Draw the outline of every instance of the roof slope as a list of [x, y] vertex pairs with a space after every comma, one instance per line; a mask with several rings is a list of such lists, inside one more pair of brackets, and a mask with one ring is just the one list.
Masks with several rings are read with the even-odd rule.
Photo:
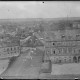
[[21, 45], [24, 47], [35, 47], [40, 46], [44, 46], [44, 44], [34, 35], [33, 35]]

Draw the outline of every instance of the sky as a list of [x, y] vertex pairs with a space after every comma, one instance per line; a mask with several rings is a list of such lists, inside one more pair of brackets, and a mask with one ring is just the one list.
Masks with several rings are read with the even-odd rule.
[[0, 19], [6, 19], [21, 18], [57, 18], [68, 17], [66, 16], [71, 17], [80, 17], [80, 1], [44, 1], [44, 3], [41, 1], [29, 1], [31, 2], [27, 1], [11, 1], [13, 2], [7, 1], [9, 2], [4, 1], [0, 1]]

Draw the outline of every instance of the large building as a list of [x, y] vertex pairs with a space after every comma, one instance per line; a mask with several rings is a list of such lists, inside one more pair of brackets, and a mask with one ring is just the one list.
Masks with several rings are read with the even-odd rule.
[[29, 36], [26, 38], [22, 40], [20, 40], [20, 44], [22, 48], [21, 50], [24, 52], [25, 51], [30, 48], [38, 48], [42, 50], [44, 50], [44, 41], [38, 34], [34, 33], [30, 36]]
[[18, 56], [20, 53], [20, 48], [19, 41], [13, 38], [12, 37], [12, 41], [11, 39], [4, 41], [1, 42], [0, 40], [0, 59], [8, 58], [9, 57]]
[[[43, 59], [47, 60], [51, 60], [52, 63], [74, 63], [72, 62], [76, 63], [74, 62], [80, 62], [80, 36], [78, 35], [80, 35], [77, 30], [65, 30], [61, 31], [55, 31], [51, 32], [53, 31], [49, 32], [51, 31], [45, 33], [47, 34], [49, 34], [45, 36], [45, 40], [47, 45], [45, 47], [45, 58]], [[51, 34], [52, 34], [54, 35], [49, 35]], [[47, 38], [49, 39], [46, 39]]]

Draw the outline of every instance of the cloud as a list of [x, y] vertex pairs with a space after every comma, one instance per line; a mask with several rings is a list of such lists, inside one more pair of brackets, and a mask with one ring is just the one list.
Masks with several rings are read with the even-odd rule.
[[[33, 2], [25, 1], [21, 2], [21, 1], [16, 2], [14, 1], [12, 2], [0, 2], [0, 18], [53, 18], [62, 17], [66, 17], [68, 15], [73, 17], [78, 16], [80, 16], [79, 13], [80, 15], [80, 3], [78, 2], [74, 3], [76, 2], [67, 2], [69, 1], [65, 2], [66, 1], [62, 2], [58, 2], [54, 1], [56, 2], [52, 1], [54, 2], [48, 2], [50, 1], [46, 2], [46, 0], [43, 4], [42, 1], [37, 1], [39, 2], [35, 1]], [[71, 8], [71, 12], [70, 10]]]

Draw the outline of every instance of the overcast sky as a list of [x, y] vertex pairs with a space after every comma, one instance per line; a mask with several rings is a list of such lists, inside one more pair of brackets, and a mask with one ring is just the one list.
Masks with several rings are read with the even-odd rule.
[[35, 1], [31, 2], [32, 1], [28, 2], [30, 1], [21, 1], [23, 2], [19, 1], [13, 1], [11, 2], [7, 1], [9, 2], [3, 1], [5, 2], [0, 2], [0, 19], [3, 19], [8, 18], [6, 19], [11, 18], [52, 18], [67, 17], [65, 16], [72, 17], [80, 17], [80, 1], [68, 1], [70, 2], [66, 1], [59, 1], [61, 2], [57, 1], [52, 1], [48, 2], [44, 1], [44, 3], [41, 1], [37, 1], [39, 2]]

